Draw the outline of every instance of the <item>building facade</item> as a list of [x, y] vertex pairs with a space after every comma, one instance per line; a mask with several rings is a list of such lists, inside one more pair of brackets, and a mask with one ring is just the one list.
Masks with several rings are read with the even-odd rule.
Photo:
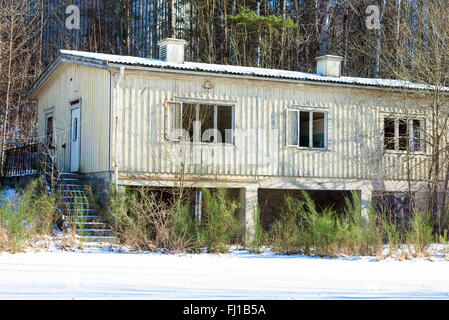
[[333, 56], [317, 57], [317, 74], [278, 70], [186, 62], [183, 53], [185, 41], [168, 38], [161, 43], [160, 60], [72, 51], [63, 51], [31, 89], [31, 97], [38, 101], [39, 137], [54, 136], [59, 169], [66, 171], [83, 173], [86, 178], [105, 188], [110, 184], [161, 187], [177, 187], [181, 183], [187, 187], [226, 187], [234, 190], [242, 204], [242, 218], [246, 220], [247, 230], [252, 230], [254, 205], [264, 203], [265, 220], [268, 224], [283, 191], [309, 190], [325, 202], [341, 200], [348, 192], [356, 191], [360, 193], [364, 215], [375, 192], [405, 192], [410, 184], [415, 191], [425, 188], [430, 146], [425, 143], [424, 132], [429, 131], [429, 111], [416, 102], [421, 98], [413, 93], [422, 89], [417, 85], [389, 80], [342, 77], [339, 73], [341, 58]]

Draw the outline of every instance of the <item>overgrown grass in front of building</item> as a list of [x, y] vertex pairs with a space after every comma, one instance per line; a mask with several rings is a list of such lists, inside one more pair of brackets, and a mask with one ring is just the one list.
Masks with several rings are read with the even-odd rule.
[[6, 199], [0, 202], [0, 251], [9, 251], [14, 253], [22, 251], [24, 248], [33, 237], [41, 235], [50, 235], [55, 226], [59, 216], [56, 209], [56, 197], [48, 194], [42, 181], [39, 179], [30, 184], [25, 190], [17, 192], [14, 199]]
[[113, 191], [110, 196], [111, 204], [108, 213], [108, 219], [116, 233], [123, 243], [129, 245], [138, 250], [151, 250], [164, 249], [171, 252], [187, 251], [192, 252], [198, 252], [203, 248], [213, 253], [227, 252], [230, 245], [241, 242], [241, 225], [238, 213], [238, 203], [229, 199], [226, 189], [218, 189], [213, 192], [207, 189], [203, 189], [204, 203], [201, 222], [197, 221], [191, 211], [187, 198], [176, 194], [169, 200], [162, 201], [155, 193], [142, 188], [132, 189], [128, 188], [120, 191]]
[[[269, 231], [264, 231], [261, 224], [260, 209], [255, 205], [253, 240], [246, 244], [252, 252], [260, 252], [262, 245], [271, 247], [274, 252], [286, 254], [300, 254], [324, 256], [351, 255], [389, 255], [398, 256], [405, 251], [412, 256], [426, 255], [430, 244], [436, 241], [430, 216], [417, 211], [406, 224], [399, 224], [391, 215], [377, 213], [372, 207], [362, 216], [360, 198], [355, 192], [345, 200], [345, 210], [337, 211], [331, 207], [319, 209], [307, 192], [303, 192], [301, 199], [286, 196], [280, 217], [276, 220]], [[111, 223], [122, 243], [130, 245], [138, 250], [152, 250], [163, 249], [173, 252], [185, 251], [190, 252], [200, 252], [202, 248], [215, 253], [228, 252], [231, 245], [243, 245], [243, 225], [238, 213], [239, 205], [235, 200], [231, 200], [226, 189], [209, 190], [203, 189], [203, 206], [201, 224], [196, 220], [186, 198], [175, 197], [170, 201], [158, 199], [154, 192], [149, 192], [143, 188], [129, 189], [111, 194], [111, 204], [108, 215]]]
[[307, 193], [302, 192], [303, 199], [286, 197], [281, 216], [273, 225], [269, 233], [268, 242], [275, 252], [290, 254], [304, 253], [308, 255], [335, 256], [340, 254], [353, 255], [397, 255], [405, 250], [411, 255], [415, 256], [426, 255], [430, 245], [435, 239], [433, 233], [433, 224], [429, 215], [421, 212], [415, 212], [406, 226], [401, 226], [389, 215], [376, 213], [372, 207], [367, 211], [367, 216], [363, 217], [360, 204], [360, 199], [356, 193], [352, 194], [351, 198], [346, 198], [346, 211], [338, 212], [330, 207], [318, 211], [314, 202]]

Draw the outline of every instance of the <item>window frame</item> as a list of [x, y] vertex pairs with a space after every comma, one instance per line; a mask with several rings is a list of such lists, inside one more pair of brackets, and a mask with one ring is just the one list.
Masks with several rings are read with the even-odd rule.
[[[45, 144], [46, 148], [53, 149], [55, 148], [56, 139], [55, 134], [55, 123], [54, 108], [50, 108], [50, 109], [45, 111]], [[48, 120], [48, 119], [52, 118], [51, 125], [51, 135], [47, 134], [49, 133]], [[51, 141], [49, 143], [49, 139], [50, 137]]]
[[[382, 147], [384, 152], [389, 153], [406, 153], [408, 152], [414, 154], [427, 154], [426, 147], [425, 137], [424, 136], [427, 125], [427, 121], [426, 117], [416, 115], [406, 116], [394, 115], [396, 116], [388, 115], [383, 115], [381, 131], [382, 133]], [[385, 149], [385, 125], [386, 119], [394, 120], [394, 149]], [[407, 123], [407, 149], [404, 150], [400, 149], [400, 145], [399, 124], [401, 120], [405, 120]], [[415, 151], [414, 147], [413, 124], [414, 121], [420, 121], [420, 151]]]
[[231, 146], [235, 146], [235, 103], [228, 102], [222, 101], [224, 102], [199, 101], [200, 100], [190, 101], [184, 101], [166, 101], [165, 106], [164, 128], [165, 134], [165, 140], [170, 141], [179, 142], [182, 140], [178, 138], [171, 138], [168, 132], [169, 128], [168, 123], [173, 120], [170, 118], [169, 105], [180, 105], [179, 114], [179, 127], [176, 129], [183, 129], [182, 127], [183, 121], [182, 117], [183, 113], [183, 105], [188, 104], [195, 105], [195, 121], [199, 121], [200, 115], [200, 105], [212, 106], [214, 110], [214, 128], [207, 128], [209, 129], [218, 130], [217, 125], [218, 110], [218, 106], [228, 107], [231, 108], [231, 119], [232, 139], [232, 143], [228, 143], [224, 140], [226, 139], [226, 135], [222, 137], [224, 141], [220, 142], [212, 141], [214, 142], [209, 142], [201, 141], [201, 130], [199, 133], [200, 141], [196, 141], [193, 139], [197, 136], [194, 131], [193, 137], [189, 137], [192, 139], [191, 144], [218, 145]]
[[[295, 148], [305, 150], [311, 150], [324, 151], [328, 150], [329, 145], [328, 140], [328, 115], [329, 111], [325, 109], [319, 109], [303, 107], [290, 107], [286, 109], [286, 118], [285, 126], [286, 130], [285, 139], [285, 143], [286, 147], [291, 148]], [[313, 147], [313, 113], [322, 113], [324, 116], [324, 147]], [[300, 137], [301, 126], [300, 125], [300, 116], [301, 112], [309, 112], [309, 146], [301, 146]], [[289, 136], [290, 132], [289, 123], [289, 112], [297, 112], [298, 132], [298, 144], [296, 145], [289, 144]]]

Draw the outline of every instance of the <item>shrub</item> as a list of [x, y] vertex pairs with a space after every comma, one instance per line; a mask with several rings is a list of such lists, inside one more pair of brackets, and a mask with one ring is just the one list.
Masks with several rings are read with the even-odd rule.
[[171, 248], [171, 244], [166, 242], [169, 237], [169, 223], [168, 218], [170, 210], [165, 203], [159, 202], [155, 199], [155, 194], [146, 192], [143, 188], [136, 189], [126, 188], [125, 190], [113, 191], [111, 197], [108, 219], [119, 237], [124, 243], [131, 246], [137, 250], [153, 250], [158, 247], [165, 248]]
[[355, 255], [370, 255], [377, 254], [382, 251], [383, 240], [382, 239], [382, 233], [379, 227], [380, 220], [376, 214], [373, 207], [370, 206], [367, 211], [367, 216], [363, 217], [361, 209], [361, 201], [357, 192], [352, 192], [350, 197], [345, 197], [346, 210], [341, 215], [338, 227], [338, 232], [339, 250], [348, 254]]
[[302, 199], [297, 199], [287, 196], [280, 219], [274, 222], [271, 232], [270, 242], [275, 251], [291, 254], [296, 253], [315, 254], [323, 256], [333, 256], [344, 253], [349, 254], [376, 254], [382, 247], [382, 234], [378, 227], [378, 221], [373, 209], [368, 210], [368, 222], [363, 218], [360, 208], [360, 197], [354, 192], [351, 198], [346, 199], [346, 211], [339, 214], [330, 206], [319, 211], [314, 202], [306, 191], [302, 191]]
[[198, 224], [190, 210], [189, 204], [186, 200], [187, 194], [181, 193], [185, 196], [174, 194], [171, 201], [158, 199], [153, 192], [149, 192], [143, 188], [128, 188], [123, 191], [115, 191], [110, 194], [110, 206], [107, 216], [117, 235], [122, 241], [138, 250], [147, 250], [166, 249], [170, 251], [185, 251], [198, 252], [202, 247], [206, 247], [209, 252], [228, 252], [228, 245], [240, 242], [241, 225], [238, 214], [238, 204], [234, 201], [230, 200], [226, 189], [217, 189], [216, 193], [203, 188], [204, 200], [204, 205], [201, 224]]
[[208, 189], [204, 188], [202, 190], [204, 202], [203, 220], [199, 229], [199, 240], [203, 245], [207, 247], [209, 252], [213, 252], [215, 253], [228, 251], [228, 245], [240, 242], [240, 237], [242, 226], [238, 214], [238, 203], [229, 199], [227, 189], [219, 188], [214, 192], [212, 192]]
[[433, 234], [432, 236], [433, 228], [433, 223], [430, 216], [430, 213], [421, 212], [417, 211], [413, 215], [410, 221], [410, 225], [409, 229], [406, 234], [406, 239], [409, 246], [413, 245], [415, 255], [425, 255], [429, 247], [433, 240]]
[[25, 245], [33, 236], [51, 233], [59, 216], [56, 210], [56, 197], [48, 194], [42, 181], [39, 179], [32, 182], [23, 192], [17, 192], [15, 199], [2, 201], [0, 205], [0, 249], [15, 252], [21, 251]]
[[250, 252], [256, 253], [260, 253], [261, 251], [261, 247], [264, 241], [264, 234], [265, 234], [262, 228], [260, 216], [260, 208], [257, 204], [254, 207], [253, 217], [254, 225], [254, 237], [251, 242], [250, 247]]
[[279, 219], [274, 222], [271, 229], [269, 239], [272, 249], [276, 252], [291, 254], [299, 253], [303, 246], [301, 244], [301, 233], [300, 220], [301, 214], [299, 213], [303, 208], [303, 202], [290, 196], [287, 196], [283, 207]]

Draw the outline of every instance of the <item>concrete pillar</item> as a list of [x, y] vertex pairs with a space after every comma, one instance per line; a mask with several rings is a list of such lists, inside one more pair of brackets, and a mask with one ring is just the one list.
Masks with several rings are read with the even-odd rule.
[[254, 238], [255, 231], [254, 226], [254, 218], [253, 216], [255, 212], [256, 206], [258, 202], [258, 187], [248, 187], [239, 190], [240, 204], [241, 204], [240, 211], [240, 216], [244, 226], [243, 229], [245, 237], [245, 242], [251, 242]]
[[369, 222], [369, 218], [368, 213], [369, 209], [372, 199], [372, 191], [367, 189], [363, 189], [362, 188], [360, 197], [361, 205], [361, 212], [362, 216], [367, 223]]

